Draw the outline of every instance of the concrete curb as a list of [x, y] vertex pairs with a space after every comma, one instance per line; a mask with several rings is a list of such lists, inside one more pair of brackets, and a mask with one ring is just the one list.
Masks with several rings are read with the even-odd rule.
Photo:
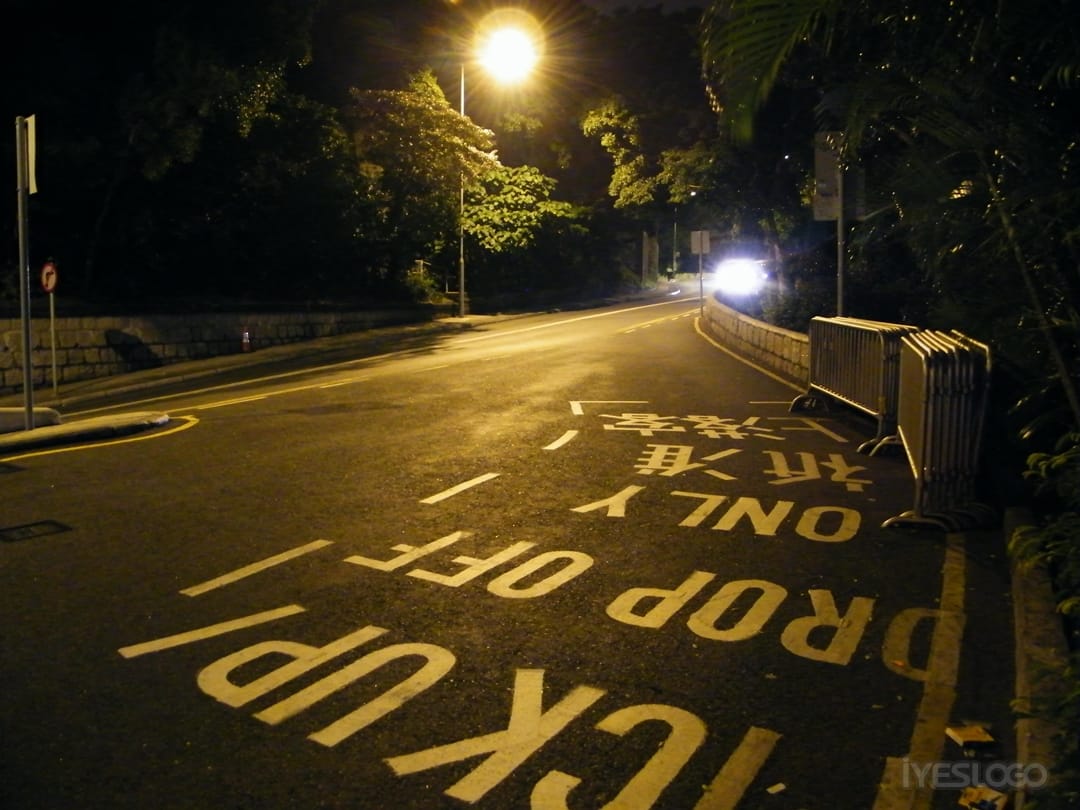
[[[1015, 638], [1015, 696], [1012, 709], [1016, 715], [1016, 749], [1018, 762], [1027, 765], [1043, 765], [1049, 770], [1054, 763], [1054, 737], [1061, 730], [1044, 718], [1028, 716], [1032, 708], [1055, 696], [1055, 689], [1061, 682], [1047, 676], [1061, 671], [1068, 661], [1068, 645], [1060, 615], [1057, 611], [1049, 576], [1044, 567], [1027, 568], [1012, 560], [1010, 564]], [[1003, 524], [1004, 537], [1007, 543], [1016, 527], [1032, 523], [1031, 515], [1025, 509], [1008, 509], [1005, 514]], [[1019, 810], [1024, 807], [1028, 792], [1021, 788], [1015, 794], [1015, 807]]]
[[168, 423], [169, 415], [158, 412], [135, 412], [97, 417], [39, 427], [29, 431], [17, 430], [0, 435], [0, 454], [16, 451], [28, 451], [65, 444], [123, 436]]
[[[0, 434], [21, 430], [25, 429], [26, 419], [26, 407], [14, 407], [8, 408], [0, 407]], [[42, 407], [34, 406], [32, 410], [32, 420], [35, 427], [58, 425], [62, 422], [62, 417], [58, 411], [50, 407]]]

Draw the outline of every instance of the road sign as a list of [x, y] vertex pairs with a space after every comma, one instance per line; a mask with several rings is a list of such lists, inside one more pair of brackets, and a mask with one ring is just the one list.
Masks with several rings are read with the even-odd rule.
[[55, 291], [58, 280], [58, 275], [56, 267], [53, 262], [49, 261], [43, 265], [41, 272], [41, 284], [44, 291], [51, 294]]

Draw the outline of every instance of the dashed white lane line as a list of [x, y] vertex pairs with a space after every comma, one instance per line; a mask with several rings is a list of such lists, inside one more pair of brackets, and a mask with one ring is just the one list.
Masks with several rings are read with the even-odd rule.
[[567, 430], [561, 437], [542, 448], [544, 450], [556, 450], [563, 446], [575, 438], [579, 434], [579, 430]]
[[232, 583], [275, 566], [333, 544], [330, 540], [317, 540], [289, 550], [243, 567], [196, 585], [180, 590], [181, 594], [193, 597]]
[[419, 502], [426, 504], [433, 504], [444, 500], [480, 484], [498, 477], [500, 473], [487, 473], [464, 482], [448, 489], [423, 499]]

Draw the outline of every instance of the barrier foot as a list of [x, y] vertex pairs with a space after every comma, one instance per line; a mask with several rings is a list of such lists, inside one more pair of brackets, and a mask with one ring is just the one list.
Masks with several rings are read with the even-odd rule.
[[886, 520], [881, 524], [883, 528], [907, 527], [918, 528], [930, 527], [946, 531], [953, 531], [952, 526], [942, 517], [920, 514], [910, 510]]
[[808, 393], [796, 397], [789, 406], [789, 412], [795, 412], [799, 410], [815, 410], [819, 407], [828, 412], [828, 407], [827, 402], [817, 396]]
[[898, 435], [891, 435], [880, 438], [876, 437], [861, 444], [857, 449], [859, 453], [874, 456], [885, 448], [897, 446], [903, 447], [903, 443]]

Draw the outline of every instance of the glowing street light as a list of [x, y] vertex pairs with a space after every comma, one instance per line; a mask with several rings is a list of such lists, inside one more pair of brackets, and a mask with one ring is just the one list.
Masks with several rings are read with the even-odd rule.
[[478, 50], [479, 62], [493, 77], [502, 82], [515, 82], [524, 79], [532, 70], [539, 58], [534, 38], [527, 32], [519, 28], [506, 27], [493, 30], [486, 34]]
[[[539, 26], [529, 14], [520, 9], [510, 8], [493, 11], [483, 19], [477, 29], [476, 58], [490, 76], [501, 83], [512, 83], [520, 81], [528, 75], [539, 60], [542, 36]], [[458, 315], [463, 318], [467, 313], [465, 282], [464, 222], [465, 192], [464, 174], [462, 174], [460, 187], [459, 234]], [[460, 76], [460, 114], [465, 117], [465, 62], [462, 61]]]

